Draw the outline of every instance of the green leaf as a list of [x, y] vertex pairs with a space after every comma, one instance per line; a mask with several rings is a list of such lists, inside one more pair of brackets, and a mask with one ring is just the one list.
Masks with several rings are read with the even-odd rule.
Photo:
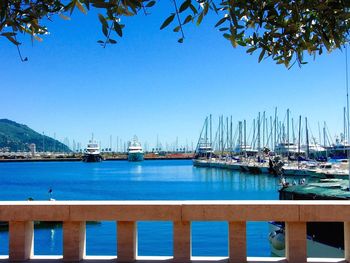
[[193, 13], [193, 14], [197, 14], [198, 12], [196, 8], [191, 4], [190, 3], [190, 7]]
[[184, 11], [190, 6], [191, 2], [191, 0], [187, 0], [183, 2], [179, 9], [179, 13], [183, 12]]
[[59, 17], [64, 20], [71, 20], [71, 18], [62, 14], [59, 14]]
[[245, 52], [249, 53], [253, 53], [257, 48], [258, 47], [252, 47], [250, 48]]
[[81, 1], [77, 0], [75, 3], [77, 7], [82, 13], [86, 14], [87, 12], [84, 7], [80, 2]]
[[36, 35], [34, 35], [34, 37], [37, 41], [42, 42], [44, 40]]
[[161, 30], [169, 25], [173, 20], [175, 16], [174, 12], [173, 14], [168, 17], [163, 23], [160, 28], [160, 30]]
[[184, 24], [186, 24], [192, 20], [192, 16], [190, 15], [188, 15], [185, 19], [183, 23]]
[[109, 39], [109, 43], [114, 44], [118, 43], [117, 42], [117, 41], [113, 39]]
[[224, 28], [220, 28], [219, 31], [226, 31], [230, 28], [226, 27], [222, 27]]
[[226, 33], [222, 35], [224, 36], [224, 37], [229, 40], [231, 39], [231, 35], [227, 33]]
[[17, 46], [21, 44], [17, 41], [11, 36], [5, 36], [7, 39]]
[[104, 27], [106, 27], [107, 29], [108, 25], [108, 24], [104, 16], [100, 14], [98, 14], [99, 19], [103, 26]]
[[259, 57], [258, 61], [260, 64], [261, 61], [264, 57], [265, 53], [265, 49], [263, 49], [260, 54]]
[[97, 43], [103, 44], [104, 42], [102, 40], [98, 40]]
[[175, 32], [179, 32], [181, 28], [181, 26], [177, 26], [172, 30]]
[[5, 33], [1, 33], [1, 35], [6, 37], [9, 36], [15, 36], [16, 34], [17, 33], [9, 32], [3, 32]]
[[102, 26], [102, 30], [104, 35], [107, 37], [108, 37], [108, 27]]
[[151, 1], [145, 6], [147, 7], [151, 7], [155, 5], [155, 1]]
[[92, 4], [94, 6], [92, 7], [101, 8], [109, 8], [110, 6], [110, 4], [109, 3], [101, 2], [97, 2]]
[[215, 24], [215, 27], [217, 27], [224, 23], [224, 22], [229, 18], [225, 17], [221, 19]]
[[197, 20], [196, 24], [198, 27], [201, 23], [203, 19], [204, 15], [203, 11], [199, 16]]
[[178, 39], [178, 41], [179, 43], [183, 43], [184, 39], [185, 38], [182, 38]]
[[122, 37], [122, 29], [119, 23], [115, 21], [114, 24], [114, 29], [119, 36]]

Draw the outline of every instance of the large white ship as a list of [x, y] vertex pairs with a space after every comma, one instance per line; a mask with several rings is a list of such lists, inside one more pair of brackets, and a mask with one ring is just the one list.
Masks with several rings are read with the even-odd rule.
[[102, 161], [102, 157], [100, 153], [100, 148], [98, 144], [92, 140], [91, 139], [87, 145], [87, 147], [84, 152], [83, 161], [86, 162], [98, 162]]
[[134, 162], [143, 161], [144, 159], [144, 155], [143, 150], [141, 145], [138, 141], [137, 137], [135, 135], [133, 139], [129, 144], [128, 151], [128, 161]]

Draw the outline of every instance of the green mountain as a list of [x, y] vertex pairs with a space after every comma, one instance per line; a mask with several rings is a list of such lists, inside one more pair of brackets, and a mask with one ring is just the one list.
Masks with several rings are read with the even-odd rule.
[[43, 151], [60, 152], [70, 152], [71, 150], [64, 144], [50, 137], [41, 134], [31, 129], [27, 126], [7, 119], [0, 119], [0, 148], [9, 148], [10, 151], [29, 151], [29, 145], [33, 142], [36, 146], [36, 151], [39, 152]]

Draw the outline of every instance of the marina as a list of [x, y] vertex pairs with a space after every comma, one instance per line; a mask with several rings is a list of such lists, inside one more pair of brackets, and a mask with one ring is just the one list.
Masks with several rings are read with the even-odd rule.
[[323, 135], [323, 142], [321, 136], [321, 131], [319, 125], [319, 141], [313, 136], [306, 117], [303, 124], [301, 115], [296, 126], [292, 117], [290, 122], [291, 111], [287, 109], [285, 119], [281, 122], [275, 107], [274, 116], [268, 117], [265, 110], [262, 115], [259, 111], [257, 118], [253, 120], [249, 135], [247, 131], [247, 120], [240, 121], [234, 130], [232, 117], [219, 116], [217, 128], [214, 137], [212, 115], [206, 117], [198, 141], [193, 162], [194, 166], [238, 170], [255, 174], [271, 174], [282, 177], [297, 176], [308, 177], [348, 179], [349, 174], [349, 166], [347, 158], [350, 150], [347, 142], [348, 134], [346, 112], [344, 107], [344, 131], [333, 141], [326, 124], [324, 122]]
[[0, 263], [26, 262], [33, 263], [275, 263], [350, 263], [350, 113], [348, 51], [350, 40], [350, 14], [349, 1], [240, 1], [183, 0], [177, 1], [135, 0], [125, 1], [81, 0], [27, 1], [4, 1], [0, 5], [0, 31], [2, 58], [0, 139]]

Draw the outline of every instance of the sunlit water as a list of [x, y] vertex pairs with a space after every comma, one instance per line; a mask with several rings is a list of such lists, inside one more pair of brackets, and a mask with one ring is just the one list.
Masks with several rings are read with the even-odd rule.
[[[45, 200], [49, 198], [48, 189], [53, 188], [52, 197], [58, 200], [274, 200], [278, 199], [278, 179], [268, 175], [254, 175], [232, 171], [208, 168], [195, 168], [189, 160], [175, 161], [146, 161], [139, 163], [131, 163], [124, 161], [106, 161], [99, 163], [65, 162], [7, 163], [0, 163], [0, 200], [25, 200], [30, 197], [36, 200]], [[197, 256], [227, 256], [228, 224], [223, 222], [192, 222], [192, 255]], [[172, 255], [172, 222], [138, 222], [138, 255]], [[87, 255], [116, 255], [116, 222], [100, 222], [87, 225]], [[34, 253], [38, 255], [62, 255], [62, 227], [57, 227], [53, 229], [36, 229], [34, 236]], [[269, 225], [265, 222], [247, 222], [247, 246], [248, 256], [270, 256], [270, 251], [267, 239]], [[0, 254], [8, 254], [8, 235], [6, 231], [0, 231]]]

